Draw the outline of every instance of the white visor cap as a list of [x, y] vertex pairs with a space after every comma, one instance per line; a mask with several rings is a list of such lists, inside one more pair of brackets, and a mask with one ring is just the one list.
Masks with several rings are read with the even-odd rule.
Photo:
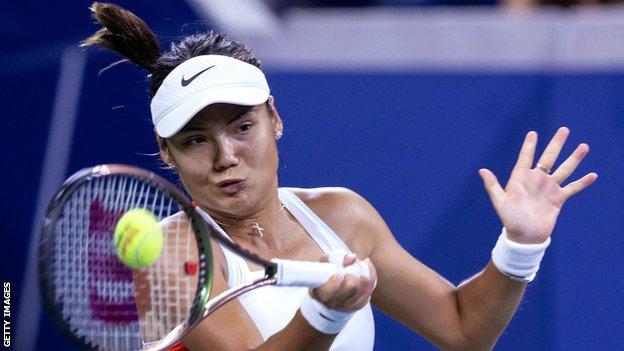
[[222, 55], [203, 55], [191, 58], [182, 63], [168, 74], [152, 99], [150, 106], [154, 126], [158, 135], [164, 138], [171, 137], [179, 131], [199, 112], [205, 107], [215, 103], [226, 103], [247, 106], [254, 106], [262, 104], [268, 100], [270, 91], [266, 78], [260, 69], [243, 61]]

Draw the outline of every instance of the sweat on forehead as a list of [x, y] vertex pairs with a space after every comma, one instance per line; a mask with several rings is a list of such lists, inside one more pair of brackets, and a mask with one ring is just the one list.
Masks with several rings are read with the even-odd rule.
[[164, 80], [151, 102], [152, 121], [159, 136], [167, 138], [175, 134], [181, 129], [196, 115], [208, 106], [219, 103], [229, 104], [252, 107], [263, 103], [269, 99], [270, 91], [266, 78], [261, 70], [252, 65], [230, 57], [219, 55], [203, 55], [194, 57], [184, 62], [174, 69]]

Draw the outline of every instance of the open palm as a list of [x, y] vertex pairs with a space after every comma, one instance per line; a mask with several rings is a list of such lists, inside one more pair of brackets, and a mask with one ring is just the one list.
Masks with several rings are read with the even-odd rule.
[[516, 163], [505, 188], [500, 185], [496, 177], [490, 170], [480, 168], [479, 173], [492, 203], [508, 234], [509, 239], [522, 243], [540, 243], [546, 241], [553, 231], [557, 217], [565, 201], [591, 184], [597, 179], [597, 174], [592, 172], [575, 181], [563, 186], [561, 185], [574, 171], [589, 151], [589, 146], [581, 143], [566, 160], [550, 175], [550, 170], [554, 165], [569, 134], [568, 128], [562, 126], [555, 134], [534, 167], [533, 163], [537, 140], [537, 133], [533, 131], [527, 133]]

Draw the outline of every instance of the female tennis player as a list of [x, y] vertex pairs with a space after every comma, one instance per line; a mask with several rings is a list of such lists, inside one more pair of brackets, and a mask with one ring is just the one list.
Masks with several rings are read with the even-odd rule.
[[[400, 246], [376, 210], [362, 196], [343, 188], [296, 189], [279, 187], [277, 142], [283, 134], [283, 125], [258, 60], [246, 45], [224, 35], [209, 33], [190, 35], [172, 44], [169, 51], [161, 52], [157, 38], [142, 20], [116, 5], [95, 3], [92, 7], [94, 17], [105, 27], [84, 41], [83, 46], [104, 46], [117, 52], [148, 71], [151, 113], [162, 160], [176, 171], [185, 189], [198, 205], [215, 219], [235, 242], [265, 258], [280, 258], [316, 261], [339, 249], [350, 254], [340, 256], [344, 265], [368, 259], [373, 263], [370, 277], [334, 276], [318, 289], [267, 287], [245, 294], [208, 317], [184, 339], [184, 347], [193, 350], [265, 349], [280, 350], [315, 349], [350, 350], [371, 350], [374, 342], [374, 326], [370, 303], [423, 336], [439, 348], [450, 350], [484, 350], [492, 348], [517, 309], [528, 282], [536, 275], [559, 213], [565, 201], [594, 182], [598, 175], [590, 173], [573, 182], [563, 185], [589, 151], [589, 145], [580, 144], [567, 159], [551, 172], [569, 133], [565, 126], [558, 130], [535, 164], [534, 157], [538, 135], [532, 131], [527, 134], [505, 189], [490, 170], [480, 168], [479, 173], [495, 210], [504, 226], [485, 268], [458, 286], [452, 284], [414, 258]], [[256, 267], [214, 243], [216, 271], [213, 294], [248, 280]]]

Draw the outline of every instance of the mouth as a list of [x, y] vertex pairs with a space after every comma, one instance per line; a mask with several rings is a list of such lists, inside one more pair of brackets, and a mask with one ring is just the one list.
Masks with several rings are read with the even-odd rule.
[[243, 188], [245, 184], [245, 180], [238, 178], [230, 178], [232, 179], [227, 179], [216, 183], [216, 186], [223, 190], [224, 192], [229, 193], [233, 193], [237, 192]]

